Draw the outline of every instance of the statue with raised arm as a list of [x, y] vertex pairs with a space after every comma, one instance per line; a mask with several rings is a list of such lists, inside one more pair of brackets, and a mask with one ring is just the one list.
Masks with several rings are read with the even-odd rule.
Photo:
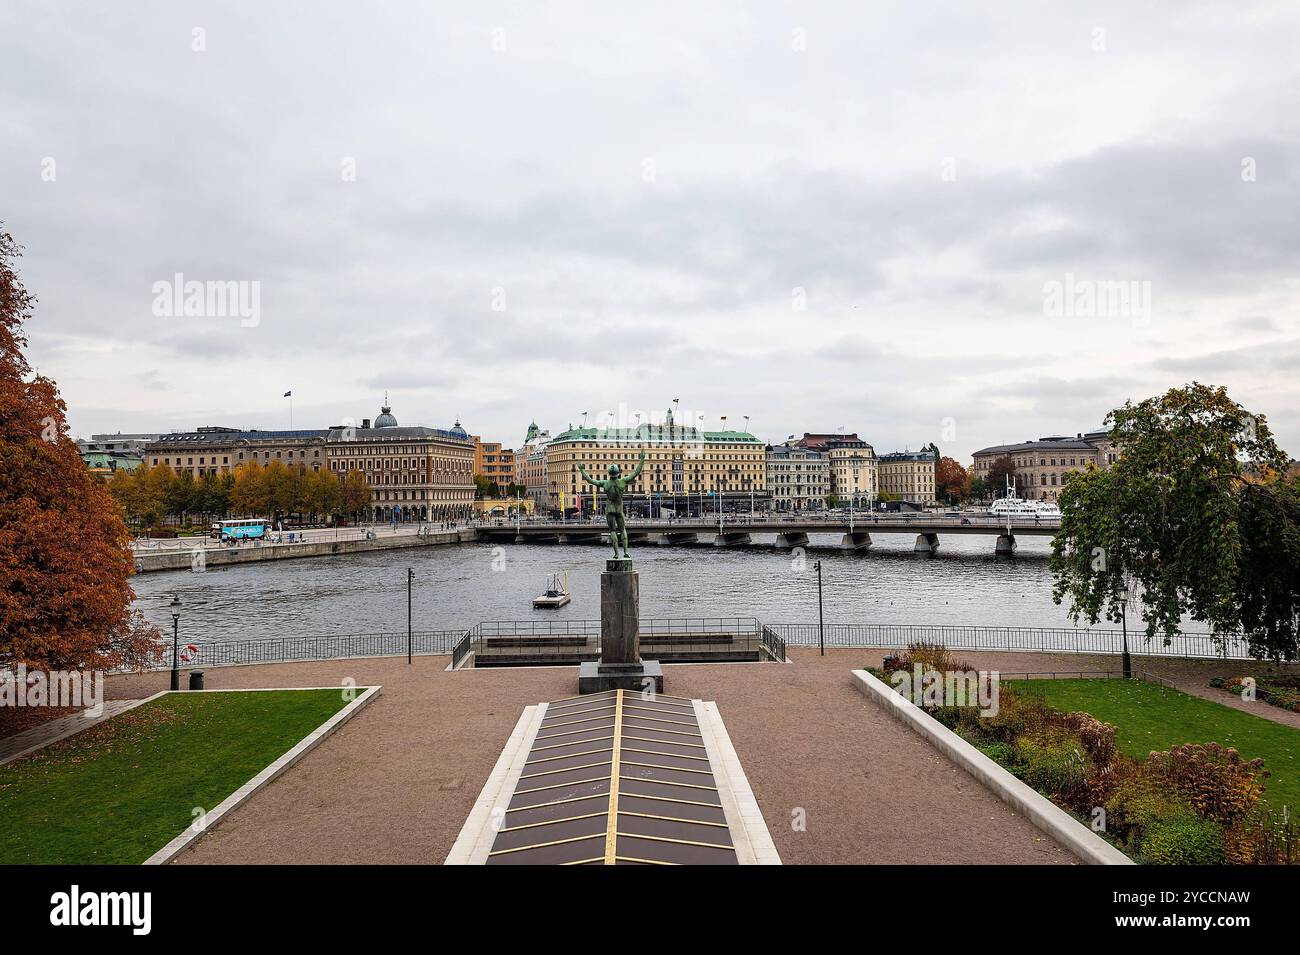
[[621, 540], [623, 557], [628, 558], [628, 542], [626, 524], [623, 508], [623, 496], [627, 488], [634, 483], [644, 470], [645, 453], [642, 449], [636, 468], [628, 477], [621, 477], [618, 464], [611, 464], [608, 470], [608, 480], [593, 479], [587, 472], [580, 461], [577, 469], [585, 481], [600, 488], [604, 493], [606, 504], [606, 516], [614, 551], [614, 557], [618, 559]]

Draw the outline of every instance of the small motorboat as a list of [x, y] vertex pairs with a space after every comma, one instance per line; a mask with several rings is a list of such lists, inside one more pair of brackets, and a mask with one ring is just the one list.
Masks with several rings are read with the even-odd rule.
[[561, 576], [557, 573], [549, 575], [547, 587], [544, 593], [534, 598], [533, 603], [534, 608], [559, 608], [569, 603], [571, 598], [567, 588], [567, 573], [561, 582]]

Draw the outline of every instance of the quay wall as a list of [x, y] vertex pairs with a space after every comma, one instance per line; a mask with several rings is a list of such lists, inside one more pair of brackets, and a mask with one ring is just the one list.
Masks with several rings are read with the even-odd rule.
[[[420, 535], [415, 534], [378, 537], [372, 540], [315, 541], [236, 547], [206, 547], [201, 551], [205, 569], [217, 567], [274, 560], [326, 556], [452, 544], [477, 540], [477, 532], [473, 527]], [[194, 552], [185, 547], [163, 551], [137, 553], [135, 559], [136, 573], [193, 569]]]

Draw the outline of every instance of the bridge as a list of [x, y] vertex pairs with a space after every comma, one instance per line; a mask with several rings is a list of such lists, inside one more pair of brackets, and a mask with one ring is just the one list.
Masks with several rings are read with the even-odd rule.
[[[1052, 537], [1060, 530], [1060, 519], [911, 513], [905, 514], [838, 516], [723, 515], [720, 519], [629, 519], [627, 524], [629, 543], [665, 545], [711, 543], [718, 547], [752, 545], [756, 536], [773, 535], [775, 548], [786, 549], [808, 545], [810, 534], [840, 534], [842, 548], [863, 553], [871, 548], [874, 534], [915, 534], [914, 552], [932, 554], [939, 548], [941, 534], [981, 534], [996, 537], [995, 553], [1009, 555], [1015, 553], [1017, 535]], [[483, 522], [477, 525], [478, 540], [524, 542], [592, 543], [609, 538], [604, 519], [592, 518], [584, 520], [544, 520]]]

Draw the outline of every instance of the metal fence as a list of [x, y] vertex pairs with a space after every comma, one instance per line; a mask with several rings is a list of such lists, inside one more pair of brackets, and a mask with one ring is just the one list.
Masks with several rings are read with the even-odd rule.
[[[851, 624], [829, 623], [824, 626], [825, 646], [841, 648], [903, 648], [914, 642], [941, 643], [951, 650], [997, 650], [1054, 653], [1120, 654], [1124, 636], [1121, 630], [1058, 628], [1033, 628], [900, 624]], [[1246, 641], [1238, 635], [1227, 635], [1220, 638], [1208, 633], [1177, 634], [1148, 641], [1142, 631], [1130, 631], [1127, 636], [1130, 653], [1137, 655], [1189, 658], [1250, 659]], [[818, 623], [774, 623], [766, 626], [792, 646], [818, 646], [821, 638]]]
[[[643, 658], [678, 661], [768, 656], [773, 659], [784, 660], [784, 641], [776, 634], [766, 630], [756, 617], [676, 617], [670, 618], [643, 618], [639, 622]], [[490, 659], [527, 660], [595, 658], [599, 656], [600, 620], [549, 619], [545, 620], [483, 621], [468, 631], [452, 650], [452, 665], [459, 668], [472, 653], [477, 667]]]
[[[1013, 628], [907, 624], [830, 624], [824, 626], [825, 645], [834, 648], [903, 648], [915, 642], [943, 643], [949, 650], [1098, 654], [1119, 655], [1122, 647], [1122, 631], [1066, 628]], [[409, 637], [405, 631], [354, 634], [323, 634], [252, 640], [196, 642], [197, 652], [182, 653], [181, 665], [186, 668], [238, 664], [265, 663], [406, 655]], [[818, 646], [821, 634], [817, 623], [763, 623], [752, 617], [647, 618], [640, 621], [642, 639], [655, 653], [674, 654], [688, 650], [688, 641], [672, 639], [713, 635], [760, 646], [769, 659], [785, 660], [788, 646]], [[416, 655], [451, 654], [453, 666], [458, 666], [489, 638], [518, 638], [521, 645], [531, 639], [579, 637], [598, 645], [601, 621], [580, 619], [484, 621], [467, 630], [416, 630], [411, 636], [411, 651]], [[1229, 635], [1219, 642], [1209, 633], [1183, 634], [1147, 642], [1143, 633], [1128, 633], [1129, 647], [1133, 655], [1190, 658], [1251, 659], [1244, 638]], [[159, 669], [171, 667], [171, 646], [167, 644]], [[690, 641], [694, 648], [703, 651], [707, 643]]]
[[[187, 654], [183, 647], [181, 662], [182, 668], [228, 665], [392, 656], [404, 656], [408, 651], [408, 633], [402, 631], [360, 634], [314, 635], [239, 641], [207, 641], [191, 644], [198, 649]], [[409, 648], [414, 655], [447, 655], [466, 634], [463, 630], [449, 631], [414, 631], [410, 636]], [[168, 644], [162, 661], [155, 666], [159, 669], [171, 669], [171, 648]]]

